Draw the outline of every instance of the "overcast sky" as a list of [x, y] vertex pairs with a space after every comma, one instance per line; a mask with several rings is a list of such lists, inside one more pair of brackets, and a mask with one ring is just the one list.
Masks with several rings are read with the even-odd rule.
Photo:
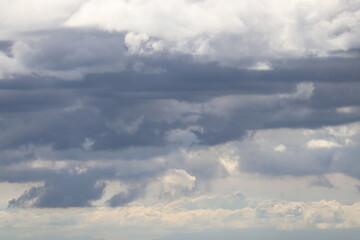
[[352, 239], [360, 233], [360, 0], [355, 0], [40, 0], [0, 0], [0, 234], [4, 239], [25, 240], [189, 240], [247, 239], [252, 240], [325, 239], [329, 240]]

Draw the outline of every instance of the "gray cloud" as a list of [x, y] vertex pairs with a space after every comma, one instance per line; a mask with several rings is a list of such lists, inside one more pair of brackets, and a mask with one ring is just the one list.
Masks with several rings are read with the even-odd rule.
[[[358, 75], [359, 53], [357, 48], [331, 52], [329, 57], [318, 57], [314, 54], [299, 59], [293, 56], [271, 60], [272, 70], [262, 71], [253, 69], [233, 68], [235, 64], [224, 64], [216, 58], [214, 62], [196, 59], [190, 52], [156, 51], [154, 44], [162, 38], [149, 37], [138, 46], [130, 46], [126, 40], [127, 32], [110, 32], [76, 29], [57, 29], [50, 31], [29, 32], [15, 41], [1, 41], [0, 48], [4, 53], [4, 61], [16, 62], [22, 69], [0, 81], [0, 149], [1, 181], [16, 182], [43, 182], [43, 186], [33, 187], [18, 198], [10, 201], [9, 206], [58, 207], [71, 207], [90, 206], [92, 201], [102, 198], [105, 185], [98, 182], [108, 179], [124, 181], [129, 187], [129, 191], [116, 194], [107, 203], [110, 207], [121, 206], [143, 196], [148, 183], [165, 173], [169, 169], [183, 169], [198, 181], [206, 182], [213, 178], [228, 176], [225, 168], [211, 157], [199, 156], [196, 162], [187, 163], [185, 157], [175, 157], [171, 155], [180, 149], [193, 149], [221, 144], [246, 138], [248, 131], [279, 128], [306, 128], [315, 129], [323, 126], [343, 124], [360, 121], [360, 112], [355, 109], [360, 106]], [[355, 148], [348, 147], [342, 152], [310, 151], [301, 156], [288, 153], [281, 157], [263, 152], [250, 151], [243, 154], [247, 157], [241, 164], [245, 171], [273, 175], [291, 175], [324, 174], [337, 171], [359, 178], [360, 174], [352, 157], [357, 153]], [[240, 36], [218, 36], [213, 46], [225, 55], [220, 59], [231, 60], [231, 51], [224, 48]], [[68, 162], [63, 173], [40, 168], [34, 168], [31, 164], [38, 160]], [[71, 162], [87, 162], [94, 161], [98, 171], [80, 174], [69, 174]], [[101, 164], [109, 164], [114, 169], [109, 173], [102, 170]], [[166, 158], [165, 163], [152, 161], [156, 157]], [[144, 186], [135, 188], [133, 182], [141, 181]], [[246, 59], [247, 64], [257, 63], [258, 59]], [[241, 38], [242, 42], [246, 43], [250, 40]], [[339, 163], [332, 161], [339, 158]], [[261, 41], [255, 44], [263, 45]]]
[[334, 188], [334, 186], [326, 177], [322, 176], [319, 176], [317, 177], [310, 182], [310, 186], [314, 186], [330, 188]]
[[9, 200], [9, 207], [36, 207], [43, 208], [60, 207], [64, 208], [69, 207], [80, 207], [91, 206], [90, 201], [99, 199], [102, 195], [106, 184], [97, 182], [103, 175], [98, 176], [86, 173], [75, 173], [71, 174], [67, 173], [63, 174], [58, 173], [46, 179], [43, 186], [33, 187], [28, 190], [17, 199]]
[[[295, 90], [296, 82], [285, 83], [277, 78], [274, 72], [269, 74], [234, 70], [225, 71], [215, 65], [204, 65], [193, 66], [179, 62], [185, 65], [179, 70], [171, 66], [167, 69], [167, 73], [152, 75], [136, 73], [93, 75], [80, 82], [64, 83], [55, 81], [51, 83], [35, 80], [32, 86], [23, 86], [23, 81], [1, 83], [4, 89], [1, 109], [3, 117], [2, 125], [6, 132], [1, 145], [9, 147], [25, 144], [53, 144], [54, 149], [79, 148], [86, 137], [95, 139], [94, 149], [115, 149], [133, 146], [143, 146], [164, 144], [164, 135], [168, 130], [187, 127], [193, 125], [199, 125], [207, 131], [196, 133], [203, 144], [216, 144], [241, 137], [246, 130], [279, 127], [316, 127], [358, 121], [358, 114], [341, 114], [335, 110], [339, 107], [358, 104], [357, 95], [352, 93], [359, 85], [351, 79], [346, 84], [324, 83], [315, 83], [324, 80], [309, 76], [301, 80], [311, 80], [315, 82], [314, 94], [307, 101], [294, 99], [279, 101], [271, 105], [261, 103], [265, 98], [257, 95], [284, 94]], [[216, 97], [230, 95], [244, 95], [237, 100], [242, 102], [242, 107], [229, 113], [226, 117], [204, 111], [203, 106]], [[345, 91], [351, 89], [350, 94], [340, 94], [336, 97], [337, 101], [332, 104], [328, 97], [336, 91]], [[271, 83], [265, 83], [265, 79], [274, 79]], [[196, 119], [191, 122], [186, 122], [191, 116]], [[307, 113], [304, 115], [298, 115], [302, 111]], [[72, 133], [70, 138], [66, 131]], [[256, 94], [249, 99], [250, 94]], [[246, 101], [250, 101], [247, 108]], [[185, 77], [180, 73], [185, 72]], [[15, 89], [21, 87], [26, 89]]]
[[31, 187], [31, 188], [22, 194], [19, 198], [10, 200], [8, 204], [9, 207], [25, 207], [32, 206], [32, 203], [31, 203], [34, 199], [35, 201], [37, 197], [43, 193], [43, 188], [39, 187]]
[[126, 64], [125, 53], [125, 47], [122, 34], [115, 34], [86, 30], [82, 31], [64, 30], [59, 30], [55, 31], [42, 31], [30, 33], [28, 37], [14, 42], [11, 48], [12, 59], [19, 63], [23, 70], [23, 74], [35, 73], [40, 75], [60, 77], [66, 79], [78, 79], [88, 73], [99, 72], [107, 72], [120, 71], [125, 68]]
[[187, 239], [217, 239], [221, 238], [232, 239], [239, 239], [239, 236], [249, 239], [254, 240], [261, 239], [265, 238], [271, 240], [291, 239], [298, 240], [307, 239], [312, 240], [323, 239], [336, 240], [342, 238], [351, 238], [355, 236], [360, 232], [356, 229], [330, 230], [298, 230], [288, 231], [284, 230], [264, 229], [251, 229], [249, 230], [237, 230], [215, 231], [193, 233], [183, 234], [173, 234], [160, 239], [163, 240], [178, 240], [186, 238]]
[[6, 41], [0, 40], [0, 51], [4, 53], [8, 56], [11, 57], [11, 51], [12, 41]]
[[117, 207], [122, 206], [134, 200], [140, 196], [144, 191], [143, 187], [141, 187], [141, 189], [138, 187], [130, 187], [126, 192], [122, 192], [118, 193], [113, 196], [108, 200], [107, 200], [106, 204], [111, 207]]

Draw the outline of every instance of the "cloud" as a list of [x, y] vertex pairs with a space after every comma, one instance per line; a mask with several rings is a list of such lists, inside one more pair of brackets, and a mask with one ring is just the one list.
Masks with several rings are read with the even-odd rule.
[[0, 52], [0, 61], [1, 65], [0, 72], [0, 79], [2, 79], [10, 76], [15, 73], [20, 74], [24, 72], [25, 72], [23, 66], [13, 58], [10, 57], [6, 54], [2, 52]]
[[[21, 210], [27, 212], [27, 219], [21, 218], [21, 214], [14, 212], [4, 213], [5, 218], [0, 222], [1, 226], [6, 222], [12, 226], [34, 227], [39, 225], [41, 230], [45, 225], [49, 225], [48, 219], [76, 220], [81, 228], [86, 229], [105, 226], [119, 228], [135, 226], [141, 230], [147, 227], [156, 227], [180, 229], [186, 232], [195, 230], [202, 231], [213, 229], [240, 229], [257, 227], [270, 228], [293, 231], [298, 230], [321, 229], [338, 229], [355, 228], [359, 226], [357, 215], [359, 211], [359, 203], [349, 205], [340, 203], [336, 201], [323, 201], [307, 202], [264, 199], [245, 199], [240, 195], [231, 195], [213, 196], [209, 195], [195, 198], [183, 198], [167, 203], [157, 201], [155, 205], [145, 205], [139, 202], [120, 208], [95, 208], [89, 211], [73, 208], [47, 214], [40, 216], [42, 209], [34, 211], [30, 210]], [[30, 223], [28, 219], [34, 219]], [[70, 224], [69, 230], [73, 229]]]
[[77, 174], [64, 174], [62, 175], [58, 174], [46, 180], [43, 186], [36, 187], [32, 187], [17, 199], [14, 199], [9, 202], [9, 207], [36, 207], [43, 208], [60, 207], [64, 208], [69, 207], [80, 207], [91, 206], [90, 201], [98, 199], [102, 196], [105, 186], [105, 184], [96, 182], [98, 179], [86, 173], [79, 173]]
[[[232, 0], [220, 3], [214, 0], [198, 1], [190, 1], [178, 0], [166, 3], [157, 1], [111, 1], [101, 2], [97, 0], [93, 0], [85, 3], [65, 22], [65, 26], [76, 27], [95, 27], [109, 31], [132, 32], [139, 34], [131, 36], [148, 36], [141, 39], [144, 43], [149, 40], [149, 36], [164, 40], [161, 45], [165, 45], [170, 51], [186, 53], [207, 60], [218, 61], [226, 65], [245, 67], [256, 69], [270, 69], [270, 64], [266, 62], [276, 59], [311, 55], [326, 56], [335, 50], [345, 50], [358, 48], [359, 44], [356, 37], [359, 33], [357, 12], [359, 7], [356, 1], [350, 1], [335, 0], [330, 2], [318, 1], [312, 3], [304, 1], [290, 1], [285, 4], [279, 0], [271, 3], [264, 1], [243, 1], [235, 4]], [[198, 19], [207, 19], [206, 23], [198, 20]]]
[[324, 239], [335, 240], [343, 238], [350, 238], [357, 235], [358, 231], [357, 229], [335, 230], [305, 230], [287, 231], [277, 230], [265, 228], [257, 228], [255, 229], [227, 230], [217, 231], [205, 231], [193, 233], [175, 233], [165, 237], [159, 239], [162, 240], [178, 240], [183, 239], [214, 240], [225, 237], [230, 240], [237, 239], [241, 236], [246, 237], [246, 239], [253, 240], [261, 239], [265, 238], [271, 240], [283, 240], [291, 238], [291, 239], [296, 240], [308, 239], [311, 240]]
[[314, 140], [310, 140], [307, 144], [307, 147], [310, 148], [325, 148], [342, 147], [338, 143], [330, 141], [329, 141], [322, 139], [312, 139]]
[[10, 200], [8, 206], [11, 207], [29, 207], [34, 205], [33, 200], [35, 200], [38, 196], [42, 194], [42, 190], [44, 190], [40, 187], [31, 187], [31, 188], [22, 194], [19, 198]]
[[141, 195], [142, 190], [135, 188], [130, 188], [125, 192], [121, 192], [113, 196], [107, 201], [107, 205], [111, 207], [117, 207], [122, 206], [126, 204], [131, 202]]
[[277, 145], [275, 148], [274, 146], [274, 151], [281, 152], [287, 151], [285, 150], [287, 149], [285, 145], [281, 144]]
[[[234, 142], [228, 146], [240, 156], [239, 169], [243, 171], [255, 172], [271, 176], [281, 176], [288, 175], [292, 176], [321, 175], [312, 182], [316, 185], [331, 186], [331, 183], [327, 179], [321, 176], [323, 174], [340, 172], [353, 177], [359, 178], [359, 172], [357, 166], [354, 161], [358, 144], [358, 123], [333, 127], [325, 127], [318, 129], [284, 129], [260, 130], [248, 135], [248, 137], [239, 142]], [[282, 147], [286, 141], [286, 150]], [[324, 139], [330, 139], [325, 141]], [[322, 141], [317, 140], [322, 139]]]
[[[178, 59], [167, 62], [166, 71], [160, 74], [131, 72], [95, 74], [89, 75], [82, 80], [66, 82], [60, 79], [32, 78], [25, 80], [20, 77], [0, 82], [2, 88], [1, 123], [3, 135], [0, 141], [2, 156], [1, 164], [5, 166], [0, 180], [14, 182], [44, 182], [43, 191], [51, 193], [48, 183], [56, 185], [56, 191], [68, 191], [74, 195], [68, 204], [61, 199], [41, 205], [28, 203], [32, 206], [50, 206], [54, 207], [75, 206], [89, 206], [93, 200], [100, 200], [103, 196], [102, 188], [97, 189], [95, 183], [108, 178], [102, 174], [92, 176], [85, 199], [79, 199], [73, 190], [60, 188], [61, 178], [52, 178], [53, 171], [72, 169], [76, 165], [102, 169], [106, 166], [115, 170], [110, 177], [122, 181], [131, 188], [133, 182], [162, 177], [169, 169], [181, 169], [196, 179], [196, 190], [190, 183], [185, 187], [169, 191], [176, 195], [187, 194], [187, 190], [196, 191], [209, 187], [211, 180], [237, 174], [238, 170], [274, 176], [290, 175], [294, 176], [313, 175], [341, 172], [358, 178], [359, 174], [353, 159], [358, 141], [355, 127], [343, 125], [344, 131], [331, 127], [328, 134], [322, 133], [325, 128], [311, 137], [290, 128], [312, 129], [334, 124], [344, 124], [359, 120], [357, 113], [350, 114], [337, 111], [339, 103], [328, 104], [326, 96], [335, 90], [335, 84], [314, 78], [314, 82], [285, 82], [276, 80], [270, 84], [261, 80], [266, 77], [273, 78], [275, 73], [292, 76], [297, 70], [291, 74], [275, 70], [260, 73], [262, 78], [256, 77], [256, 73], [208, 64], [188, 63]], [[144, 190], [139, 190], [140, 194], [119, 193], [112, 206], [121, 205], [142, 197], [149, 184], [145, 184]], [[307, 143], [314, 139], [322, 139], [343, 146], [335, 148], [307, 148]], [[275, 134], [285, 131], [284, 140], [274, 141], [271, 135], [265, 137], [270, 143], [263, 145], [256, 140], [267, 131]], [[339, 101], [346, 98], [339, 106], [357, 103], [357, 96], [340, 94]], [[224, 156], [219, 151], [235, 151], [241, 158]], [[44, 168], [33, 167], [40, 161], [47, 162]], [[356, 88], [357, 84], [351, 78], [347, 84]], [[19, 204], [30, 196], [26, 194], [18, 199]], [[290, 143], [291, 138], [298, 138], [300, 142]], [[354, 135], [342, 135], [347, 132], [355, 131]], [[179, 77], [178, 72], [184, 72], [185, 76]], [[285, 151], [277, 146], [286, 145]], [[38, 193], [37, 198], [42, 199], [42, 194]], [[218, 77], [222, 79], [219, 84]], [[212, 76], [217, 72], [217, 77]]]
[[[131, 146], [163, 145], [176, 128], [182, 131], [186, 130], [189, 135], [197, 138], [196, 142], [201, 142], [205, 144], [215, 144], [241, 137], [246, 130], [259, 128], [264, 125], [282, 125], [293, 124], [307, 126], [309, 121], [316, 116], [301, 105], [311, 101], [307, 87], [313, 85], [299, 84], [299, 89], [294, 93], [283, 94], [281, 89], [279, 94], [262, 93], [251, 97], [246, 94], [226, 94], [228, 86], [218, 92], [214, 91], [216, 85], [212, 86], [200, 81], [192, 91], [183, 93], [190, 83], [183, 80], [177, 81], [165, 79], [172, 79], [176, 73], [175, 69], [156, 77], [145, 74], [137, 74], [133, 76], [126, 74], [115, 75], [93, 76], [103, 78], [99, 81], [90, 78], [79, 83], [61, 84], [56, 81], [51, 83], [41, 81], [32, 86], [30, 91], [26, 89], [16, 89], [26, 82], [22, 81], [13, 83], [13, 90], [2, 90], [3, 112], [15, 112], [25, 117], [17, 118], [13, 121], [9, 115], [3, 117], [3, 122], [6, 126], [2, 145], [9, 147], [18, 147], [24, 144], [44, 144], [51, 145], [56, 149], [82, 148], [86, 139], [90, 139], [94, 142], [92, 150], [125, 148]], [[190, 78], [195, 78], [198, 71], [202, 72], [213, 67], [194, 66], [188, 74]], [[255, 81], [253, 87], [247, 83], [241, 84], [236, 88], [251, 92], [258, 88]], [[346, 121], [355, 117], [346, 115], [338, 121]], [[267, 113], [271, 114], [276, 111], [278, 117], [264, 117]], [[239, 128], [233, 127], [240, 119], [243, 125]], [[216, 97], [208, 96], [207, 91], [213, 91]], [[64, 131], [72, 132], [72, 137], [68, 138]], [[291, 111], [290, 105], [296, 107], [299, 111]], [[43, 84], [56, 84], [43, 89]], [[128, 91], [136, 91], [136, 95], [128, 95]], [[327, 119], [325, 116], [320, 124], [326, 124]], [[276, 105], [283, 104], [284, 107], [278, 109]], [[103, 98], [104, 90], [108, 97]], [[189, 94], [191, 99], [184, 100]], [[283, 122], [284, 117], [288, 117], [287, 121]], [[333, 112], [335, 116], [342, 113]], [[131, 81], [135, 77], [137, 81]], [[213, 124], [219, 125], [214, 128]], [[180, 89], [176, 90], [178, 84]], [[6, 82], [4, 86], [10, 83]]]
[[162, 179], [163, 188], [163, 192], [165, 196], [168, 195], [172, 197], [176, 197], [185, 195], [193, 191], [195, 187], [196, 181], [196, 177], [190, 175], [185, 171], [181, 169], [169, 169], [165, 175]]
[[[51, 0], [44, 4], [33, 0], [25, 2], [17, 1], [2, 1], [7, 10], [2, 14], [3, 22], [8, 23], [3, 28], [1, 39], [5, 41], [13, 41], [12, 52], [13, 57], [0, 56], [0, 60], [4, 68], [0, 70], [3, 79], [16, 74], [34, 73], [68, 79], [78, 79], [89, 73], [98, 72], [114, 72], [126, 69], [126, 63], [129, 58], [144, 56], [158, 58], [168, 56], [187, 55], [200, 62], [217, 62], [224, 66], [261, 71], [279, 68], [278, 63], [285, 59], [299, 59], [339, 57], [351, 58], [359, 47], [359, 29], [357, 25], [359, 7], [356, 1], [334, 0], [326, 2], [319, 0], [312, 3], [300, 0], [289, 1], [285, 4], [280, 1], [244, 1], [234, 4], [232, 0], [221, 3], [213, 0], [199, 1], [176, 0], [164, 3], [157, 0], [147, 1], [112, 1], [84, 0], [56, 2]], [[197, 19], [207, 19], [206, 23]], [[123, 49], [127, 49], [127, 54], [123, 54]]]
[[1, 20], [1, 30], [0, 39], [4, 39], [16, 37], [20, 32], [24, 32], [41, 30], [60, 27], [62, 22], [72, 15], [70, 14], [77, 9], [84, 0], [69, 0], [61, 1], [51, 0], [44, 2], [36, 0], [25, 1], [17, 0], [13, 1], [9, 0], [5, 0], [0, 2]]
[[157, 239], [205, 239], [266, 238], [270, 239], [353, 238], [358, 235], [360, 209], [359, 200], [360, 168], [358, 162], [360, 138], [360, 92], [359, 73], [360, 55], [359, 0], [289, 0], [225, 1], [207, 0], [88, 0], [42, 1], [2, 0], [0, 6], [0, 185], [7, 193], [0, 198], [0, 235], [8, 239]]
[[326, 177], [322, 176], [319, 176], [317, 177], [310, 182], [310, 186], [315, 186], [322, 187], [333, 188], [334, 186]]
[[81, 31], [63, 30], [43, 31], [32, 33], [28, 37], [15, 41], [11, 47], [11, 57], [6, 56], [2, 56], [0, 60], [6, 67], [3, 71], [3, 78], [13, 75], [28, 74], [34, 73], [38, 75], [52, 76], [67, 79], [79, 79], [86, 74], [94, 72], [109, 72], [120, 71], [124, 69], [126, 65], [124, 54], [125, 54], [124, 37], [120, 34], [114, 34], [87, 30]]
[[[355, 126], [360, 119], [359, 104], [359, 29], [357, 25], [359, 6], [356, 1], [273, 1], [218, 2], [214, 0], [194, 1], [177, 0], [167, 2], [138, 0], [134, 1], [93, 0], [56, 2], [51, 0], [45, 4], [32, 1], [3, 1], [1, 18], [5, 24], [0, 39], [0, 128], [2, 135], [0, 142], [0, 181], [5, 182], [38, 184], [9, 202], [11, 207], [81, 207], [92, 206], [94, 201], [113, 207], [126, 206], [137, 200], [146, 198], [148, 189], [157, 185], [156, 196], [169, 196], [173, 199], [192, 194], [202, 194], [216, 179], [237, 177], [241, 173], [255, 173], [273, 177], [314, 175], [317, 180], [313, 184], [330, 186], [321, 176], [331, 173], [341, 173], [359, 179], [360, 173], [355, 160], [358, 153], [358, 133]], [[119, 181], [126, 188], [121, 191], [106, 191], [106, 180]]]

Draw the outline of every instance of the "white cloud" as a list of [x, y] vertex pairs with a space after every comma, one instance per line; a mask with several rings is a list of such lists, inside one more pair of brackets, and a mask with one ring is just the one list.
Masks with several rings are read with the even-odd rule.
[[347, 106], [345, 107], [340, 107], [336, 109], [337, 112], [346, 114], [350, 114], [359, 112], [360, 108], [357, 106]]
[[162, 181], [163, 186], [163, 190], [164, 194], [168, 194], [172, 197], [175, 197], [183, 195], [190, 192], [194, 189], [196, 181], [196, 177], [189, 174], [184, 170], [180, 169], [169, 169], [161, 181]]
[[[166, 2], [157, 0], [147, 1], [140, 0], [132, 1], [121, 1], [105, 0], [107, 1], [92, 0], [83, 5], [66, 23], [67, 26], [97, 26], [108, 30], [127, 31], [131, 31], [143, 33], [157, 37], [163, 37], [169, 39], [180, 38], [184, 37], [186, 38], [213, 32], [220, 31], [225, 27], [230, 31], [236, 32], [243, 27], [242, 20], [233, 14], [237, 11], [232, 7], [225, 4], [217, 4], [212, 1], [204, 1], [196, 3], [180, 0]], [[206, 19], [206, 21], [199, 21], [199, 19]], [[91, 18], [88, 17], [91, 13]]]
[[[5, 0], [0, 2], [0, 20], [2, 29], [0, 39], [9, 40], [23, 40], [31, 36], [22, 34], [44, 30], [62, 30], [66, 28], [95, 28], [111, 32], [115, 31], [127, 33], [123, 42], [128, 50], [128, 55], [150, 55], [159, 53], [174, 54], [189, 54], [199, 61], [216, 61], [223, 65], [254, 70], [271, 70], [276, 66], [271, 63], [275, 60], [290, 58], [339, 55], [338, 51], [360, 48], [359, 7], [357, 1], [336, 0], [324, 1], [293, 0], [284, 2], [280, 0], [238, 1], [229, 0], [219, 1], [213, 0], [195, 1], [177, 0], [169, 1], [153, 0], [149, 1], [141, 0], [130, 1], [122, 0], [68, 0], [59, 2], [55, 0], [46, 1], [34, 0], [25, 1], [17, 0], [11, 1]], [[34, 61], [32, 52], [23, 52], [23, 57], [19, 58], [19, 53], [12, 60], [20, 67], [14, 67], [8, 58], [5, 63], [11, 66], [0, 70], [0, 72], [17, 73], [22, 72], [19, 68], [47, 75], [70, 79], [79, 78], [88, 72], [121, 71], [124, 67], [121, 63], [102, 65], [80, 66], [64, 71], [59, 71], [42, 66], [27, 66], [23, 63], [24, 58]], [[83, 64], [92, 59], [93, 49], [72, 49], [68, 61]]]
[[149, 55], [157, 52], [161, 52], [165, 50], [165, 43], [159, 40], [149, 39], [151, 38], [147, 35], [143, 33], [138, 33], [130, 32], [125, 35], [124, 42], [125, 40], [125, 45], [129, 54], [140, 55]]
[[314, 139], [307, 142], [307, 147], [310, 148], [328, 148], [341, 147], [341, 145], [335, 142], [327, 140], [321, 139]]
[[226, 64], [260, 70], [271, 70], [271, 59], [315, 55], [326, 56], [331, 50], [344, 50], [359, 47], [360, 42], [356, 39], [360, 32], [358, 24], [359, 20], [359, 4], [355, 1], [336, 0], [326, 1], [321, 0], [311, 1], [304, 0], [280, 1], [237, 1], [227, 0], [219, 2], [215, 0], [193, 1], [178, 0], [166, 1], [154, 0], [150, 1], [140, 0], [135, 1], [91, 0], [82, 5], [80, 9], [69, 18], [65, 25], [77, 27], [86, 26], [92, 26], [111, 31], [129, 31], [138, 36], [148, 36], [162, 39], [162, 46], [166, 45], [172, 51], [177, 51], [194, 55], [207, 56], [203, 59], [214, 60]]
[[[107, 226], [106, 231], [111, 231], [112, 236], [106, 239], [117, 239], [113, 236], [118, 235], [119, 231], [125, 231], [132, 227], [136, 227], [137, 231], [144, 231], [141, 239], [146, 239], [146, 233], [155, 232], [144, 229], [162, 228], [164, 232], [176, 229], [184, 231], [215, 229], [238, 229], [252, 227], [271, 227], [290, 230], [299, 229], [318, 229], [351, 228], [360, 226], [359, 216], [360, 212], [360, 206], [359, 202], [349, 205], [345, 205], [335, 201], [300, 202], [250, 199], [247, 207], [242, 198], [233, 202], [238, 197], [227, 195], [225, 196], [208, 196], [204, 198], [185, 198], [168, 203], [161, 203], [149, 205], [138, 203], [125, 207], [112, 209], [102, 207], [91, 209], [63, 209], [56, 211], [49, 211], [45, 209], [12, 211], [6, 210], [0, 211], [0, 225], [3, 232], [10, 228], [21, 228], [22, 232], [28, 234], [33, 234], [33, 229], [37, 229], [37, 235], [47, 234], [46, 229], [51, 228], [53, 233], [64, 233], [64, 228], [68, 234], [81, 230], [87, 232], [95, 231], [94, 236], [106, 236], [103, 226]], [[231, 204], [238, 204], [239, 208], [225, 208], [221, 207]], [[213, 204], [217, 201], [225, 205]], [[206, 208], [207, 204], [216, 208]]]
[[14, 37], [18, 37], [19, 33], [24, 32], [56, 28], [60, 27], [61, 23], [71, 16], [74, 11], [87, 0], [64, 0], [60, 1], [56, 0], [49, 0], [45, 1], [41, 0], [29, 0], [25, 1], [21, 0], [0, 0], [0, 39], [6, 39]]
[[[270, 200], [250, 200], [249, 204], [252, 207], [246, 207], [239, 205], [240, 208], [234, 209], [217, 208], [213, 209], [206, 208], [202, 208], [202, 205], [197, 205], [201, 208], [195, 208], [194, 199], [181, 199], [179, 203], [173, 202], [164, 205], [162, 204], [147, 207], [141, 206], [131, 206], [124, 209], [114, 210], [96, 211], [90, 215], [94, 218], [87, 218], [94, 224], [138, 225], [142, 224], [151, 225], [155, 223], [161, 224], [165, 227], [185, 227], [185, 229], [237, 228], [254, 227], [275, 227], [281, 229], [286, 229], [337, 228], [359, 227], [360, 222], [356, 215], [360, 212], [360, 205], [357, 203], [350, 205], [343, 205], [336, 201], [302, 202], [294, 202]], [[227, 201], [226, 198], [233, 198], [228, 195], [223, 197], [223, 201]], [[194, 209], [187, 209], [183, 206], [189, 206]], [[210, 197], [207, 201], [211, 201]]]
[[270, 63], [266, 62], [259, 62], [254, 65], [248, 68], [248, 69], [252, 70], [256, 70], [263, 71], [272, 70], [272, 67]]
[[228, 158], [220, 158], [219, 160], [230, 175], [233, 175], [238, 173], [238, 159]]
[[96, 143], [95, 142], [93, 139], [89, 138], [85, 138], [85, 139], [82, 145], [83, 149], [87, 151], [91, 150], [92, 146]]
[[279, 152], [285, 152], [287, 149], [285, 145], [281, 144], [278, 145], [274, 147], [274, 151]]

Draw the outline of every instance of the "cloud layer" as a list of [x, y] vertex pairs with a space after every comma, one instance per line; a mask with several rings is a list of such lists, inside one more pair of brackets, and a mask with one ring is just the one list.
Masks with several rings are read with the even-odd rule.
[[[165, 1], [123, 0], [14, 1], [1, 0], [0, 8], [0, 185], [12, 190], [0, 198], [0, 228], [9, 238], [46, 237], [47, 224], [37, 236], [30, 234], [18, 235], [7, 229], [26, 225], [21, 219], [32, 222], [35, 228], [53, 214], [75, 210], [80, 216], [59, 217], [57, 224], [88, 229], [94, 226], [127, 229], [124, 238], [146, 239], [176, 238], [172, 231], [186, 228], [186, 232], [197, 230], [250, 228], [255, 227], [285, 229], [315, 229], [358, 228], [360, 170], [358, 162], [360, 138], [360, 67], [360, 23], [360, 3], [356, 0], [333, 0], [249, 1], [183, 0]], [[135, 225], [143, 229], [161, 226], [165, 229], [162, 235], [159, 230], [137, 236], [132, 229]], [[113, 239], [110, 235], [104, 233], [91, 236], [95, 239]], [[70, 233], [69, 239], [82, 239], [87, 237]]]

